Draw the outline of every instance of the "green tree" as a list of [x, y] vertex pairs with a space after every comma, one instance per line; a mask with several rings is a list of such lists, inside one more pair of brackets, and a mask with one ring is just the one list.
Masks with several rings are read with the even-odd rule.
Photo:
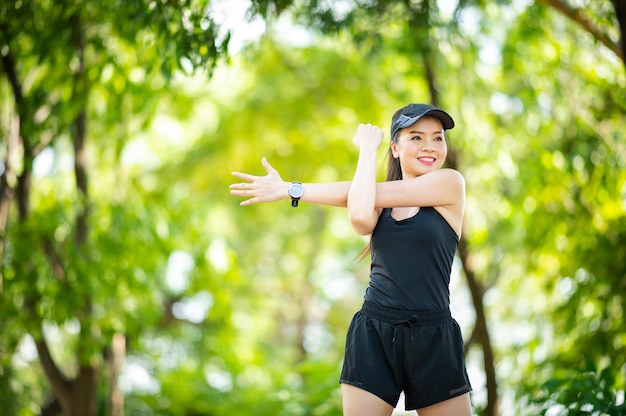
[[[512, 346], [524, 369], [511, 378], [521, 386], [519, 392], [536, 405], [526, 414], [545, 414], [560, 409], [560, 414], [623, 414], [625, 406], [618, 396], [624, 392], [626, 370], [623, 338], [626, 273], [624, 252], [626, 204], [624, 197], [624, 117], [626, 109], [624, 72], [600, 50], [594, 55], [588, 38], [576, 36], [577, 28], [564, 25], [558, 29], [546, 30], [544, 24], [555, 18], [541, 6], [527, 9], [507, 38], [503, 63], [508, 73], [523, 70], [527, 79], [507, 84], [501, 91], [508, 99], [519, 96], [523, 103], [519, 116], [507, 118], [502, 114], [498, 123], [511, 132], [529, 131], [521, 142], [518, 133], [512, 133], [507, 145], [515, 156], [510, 165], [518, 174], [500, 183], [508, 201], [504, 223], [524, 223], [525, 235], [521, 235], [519, 249], [508, 249], [512, 259], [525, 265], [520, 273], [508, 272], [507, 290], [539, 291], [544, 299], [534, 305], [525, 305], [513, 313], [539, 324]], [[549, 83], [540, 80], [548, 78], [548, 67], [557, 71]], [[588, 67], [589, 58], [596, 63]], [[522, 39], [526, 47], [520, 49]], [[528, 40], [541, 39], [541, 43]]]
[[[367, 281], [366, 266], [353, 261], [366, 242], [352, 234], [342, 211], [304, 205], [296, 211], [287, 204], [242, 208], [227, 193], [231, 170], [260, 171], [259, 157], [266, 156], [288, 180], [331, 181], [351, 178], [355, 153], [349, 144], [356, 124], [365, 121], [385, 126], [393, 109], [411, 100], [432, 101], [451, 110], [459, 124], [451, 134], [451, 164], [463, 172], [468, 184], [467, 224], [459, 254], [475, 316], [468, 334], [468, 363], [481, 367], [474, 402], [478, 414], [621, 414], [625, 373], [623, 323], [625, 273], [624, 82], [621, 2], [591, 1], [576, 9], [563, 2], [459, 2], [450, 11], [433, 2], [353, 2], [341, 11], [325, 2], [252, 1], [252, 13], [262, 15], [271, 31], [279, 15], [290, 15], [307, 26], [322, 29], [314, 48], [279, 47], [269, 39], [249, 48], [205, 84], [228, 39], [207, 16], [203, 4], [171, 2], [55, 6], [51, 1], [2, 3], [2, 125], [4, 170], [0, 184], [2, 239], [0, 394], [4, 412], [22, 413], [56, 397], [49, 407], [72, 415], [71, 393], [99, 401], [100, 411], [119, 415], [122, 392], [116, 390], [120, 358], [125, 355], [127, 371], [145, 375], [148, 382], [138, 385], [128, 373], [119, 380], [128, 413], [144, 414], [339, 414], [338, 375], [345, 328]], [[47, 379], [36, 366], [12, 365], [16, 347], [25, 343], [34, 338]], [[205, 65], [207, 71], [189, 78], [192, 69]], [[54, 159], [51, 170], [40, 170], [48, 158]]]
[[[55, 406], [68, 415], [92, 415], [98, 412], [98, 387], [106, 371], [114, 381], [125, 337], [131, 337], [145, 325], [153, 325], [161, 316], [159, 283], [153, 279], [171, 249], [153, 222], [159, 215], [145, 199], [145, 195], [132, 187], [116, 187], [111, 195], [109, 182], [124, 178], [118, 165], [126, 138], [149, 120], [170, 76], [177, 68], [212, 67], [224, 52], [229, 37], [219, 40], [216, 25], [205, 15], [205, 2], [131, 2], [99, 4], [77, 1], [60, 4], [53, 1], [5, 1], [0, 7], [3, 115], [2, 120], [2, 144], [3, 168], [0, 180], [0, 249], [1, 259], [0, 276], [2, 345], [0, 359], [4, 377], [11, 374], [11, 356], [26, 333], [33, 337]], [[69, 154], [72, 161], [59, 161], [51, 173], [40, 176], [34, 170], [37, 159], [63, 158]], [[108, 408], [112, 414], [121, 414], [116, 382], [107, 385]], [[36, 386], [15, 397], [45, 396], [48, 389]], [[133, 318], [140, 314], [145, 318], [140, 324]], [[61, 333], [62, 345], [52, 334]], [[2, 383], [4, 390], [12, 385]], [[146, 291], [154, 295], [144, 298]]]

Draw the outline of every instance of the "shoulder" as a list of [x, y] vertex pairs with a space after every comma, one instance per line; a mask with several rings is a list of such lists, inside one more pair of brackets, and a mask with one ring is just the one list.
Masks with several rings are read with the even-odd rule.
[[447, 168], [442, 170], [448, 179], [452, 186], [458, 187], [458, 190], [464, 194], [465, 194], [465, 180], [463, 175], [459, 171], [449, 168]]
[[443, 168], [423, 175], [416, 178], [413, 180], [423, 183], [440, 190], [448, 189], [455, 193], [459, 191], [464, 193], [465, 189], [465, 180], [462, 174], [457, 170], [449, 168]]
[[463, 175], [458, 171], [454, 169], [450, 168], [443, 168], [435, 172], [431, 172], [431, 174], [433, 173], [437, 173], [443, 177], [444, 178], [453, 182], [457, 182], [459, 184], [464, 185], [465, 181]]
[[433, 181], [441, 185], [454, 191], [458, 191], [464, 194], [465, 190], [465, 180], [462, 174], [458, 171], [454, 169], [448, 168], [444, 168], [437, 171], [431, 172], [423, 176], [428, 177], [430, 176]]
[[433, 207], [446, 220], [457, 235], [458, 239], [461, 236], [465, 205], [465, 181], [463, 175], [456, 170], [447, 168], [438, 171], [430, 173], [424, 176], [436, 173], [440, 175], [441, 184], [440, 191], [445, 196], [441, 197], [448, 202]]

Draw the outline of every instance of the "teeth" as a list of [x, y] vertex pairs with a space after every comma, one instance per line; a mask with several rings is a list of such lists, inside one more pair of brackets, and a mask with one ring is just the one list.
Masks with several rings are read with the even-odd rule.
[[424, 161], [434, 162], [434, 160], [436, 159], [427, 157], [418, 158], [421, 160]]

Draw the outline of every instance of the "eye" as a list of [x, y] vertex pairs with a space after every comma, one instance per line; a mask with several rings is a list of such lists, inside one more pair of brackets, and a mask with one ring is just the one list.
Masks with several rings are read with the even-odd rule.
[[411, 140], [420, 140], [422, 139], [421, 136], [414, 136], [409, 139]]
[[436, 141], [443, 141], [443, 138], [440, 136], [436, 137], [433, 139]]

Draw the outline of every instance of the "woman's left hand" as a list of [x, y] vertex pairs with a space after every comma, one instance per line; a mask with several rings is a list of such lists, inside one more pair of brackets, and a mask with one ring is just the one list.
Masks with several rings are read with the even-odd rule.
[[259, 176], [238, 172], [232, 172], [233, 176], [247, 182], [234, 184], [230, 185], [230, 191], [231, 195], [248, 197], [250, 198], [240, 203], [241, 207], [262, 202], [271, 202], [290, 198], [289, 197], [288, 189], [290, 184], [282, 180], [280, 175], [263, 156], [262, 164], [268, 174], [264, 176]]

